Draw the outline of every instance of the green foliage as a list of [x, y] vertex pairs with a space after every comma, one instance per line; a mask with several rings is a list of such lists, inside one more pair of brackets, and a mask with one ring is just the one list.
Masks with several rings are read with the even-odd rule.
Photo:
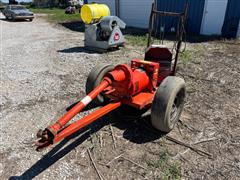
[[4, 2], [0, 0], [0, 11], [4, 9], [7, 4], [7, 3]]
[[180, 53], [180, 57], [179, 57], [181, 62], [186, 65], [187, 64], [191, 61], [192, 56], [192, 52], [191, 51], [186, 49], [184, 52]]
[[80, 15], [79, 13], [73, 14], [65, 14], [65, 10], [64, 9], [56, 8], [32, 8], [34, 7], [30, 8], [31, 11], [35, 13], [46, 14], [47, 14], [47, 17], [46, 17], [48, 21], [55, 23], [69, 22], [74, 21], [79, 21], [81, 20]]
[[164, 174], [162, 178], [163, 179], [165, 180], [166, 178], [166, 180], [171, 179], [178, 180], [178, 179], [180, 180], [181, 178], [181, 168], [179, 164], [177, 163], [175, 163], [170, 165], [165, 169]]
[[177, 163], [170, 163], [170, 158], [169, 154], [167, 150], [163, 150], [159, 155], [159, 157], [158, 159], [154, 161], [148, 162], [148, 166], [152, 168], [154, 168], [160, 170], [162, 173], [160, 177], [157, 177], [157, 178], [165, 180], [172, 179], [181, 179], [181, 168], [179, 164]]
[[126, 41], [127, 39], [128, 44], [135, 46], [146, 46], [147, 44], [147, 37], [148, 39], [147, 35], [125, 35]]
[[154, 167], [157, 168], [163, 168], [166, 164], [169, 158], [168, 152], [166, 151], [164, 151], [160, 153], [159, 157], [160, 158], [155, 161], [151, 162], [149, 162], [149, 165]]

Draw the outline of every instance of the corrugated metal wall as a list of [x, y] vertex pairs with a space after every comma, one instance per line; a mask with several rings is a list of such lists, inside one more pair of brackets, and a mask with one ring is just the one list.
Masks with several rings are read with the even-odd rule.
[[[157, 6], [158, 10], [167, 11], [178, 12], [182, 12], [184, 9], [185, 4], [188, 3], [189, 8], [188, 9], [188, 14], [187, 25], [186, 29], [188, 33], [193, 34], [199, 34], [200, 32], [202, 20], [203, 15], [204, 7], [205, 0], [157, 0]], [[171, 27], [175, 27], [176, 29], [177, 18], [171, 17], [166, 17], [161, 21], [165, 22], [165, 30], [166, 32], [170, 32]]]
[[[205, 0], [157, 0], [157, 5], [159, 10], [171, 11], [180, 12], [182, 11], [186, 2], [190, 3], [189, 4], [189, 8], [187, 24], [187, 32], [190, 33], [195, 34], [199, 34], [201, 26]], [[141, 28], [148, 28], [148, 24], [151, 8], [152, 0], [121, 0], [119, 1], [120, 7], [120, 18], [129, 26]], [[94, 2], [107, 4], [110, 7], [112, 16], [113, 15], [115, 15], [115, 0], [88, 0], [89, 3]], [[176, 26], [176, 24], [177, 20], [175, 18], [167, 17], [166, 20], [166, 31], [170, 31], [169, 30], [172, 26]]]
[[222, 30], [222, 34], [223, 36], [231, 38], [236, 37], [239, 30], [238, 29], [240, 25], [239, 26], [240, 18], [240, 0], [228, 0], [228, 3], [226, 12], [223, 26]]
[[108, 5], [110, 9], [111, 15], [115, 15], [115, 0], [88, 0], [88, 3], [97, 2], [95, 3], [103, 4], [107, 4]]
[[120, 18], [129, 26], [141, 28], [146, 28], [148, 27], [148, 23], [151, 10], [152, 1], [150, 0], [120, 0]]

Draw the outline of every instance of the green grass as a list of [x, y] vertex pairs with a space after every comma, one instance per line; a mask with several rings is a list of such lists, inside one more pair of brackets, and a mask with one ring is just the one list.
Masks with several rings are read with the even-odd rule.
[[180, 180], [181, 178], [181, 168], [179, 164], [178, 163], [174, 163], [174, 164], [169, 165], [167, 169], [164, 171], [164, 175], [163, 175], [162, 179], [166, 180], [171, 179]]
[[79, 13], [73, 14], [65, 14], [65, 10], [64, 9], [56, 8], [51, 8], [53, 9], [47, 8], [30, 8], [30, 10], [36, 14], [36, 13], [41, 14], [45, 14], [47, 15], [46, 18], [49, 22], [58, 23], [68, 22], [75, 21], [80, 21], [80, 15]]
[[0, 5], [0, 11], [5, 9], [5, 6], [4, 5]]
[[179, 58], [182, 63], [186, 65], [187, 64], [191, 61], [192, 57], [192, 52], [191, 51], [186, 49], [184, 52], [180, 53], [180, 57]]
[[147, 45], [147, 41], [148, 37], [147, 35], [138, 35], [140, 36], [136, 35], [125, 35], [125, 37], [127, 41], [127, 43], [133, 46], [145, 46]]
[[174, 162], [170, 162], [170, 158], [169, 154], [167, 150], [163, 150], [159, 155], [159, 158], [154, 161], [148, 162], [148, 166], [152, 168], [159, 169], [162, 173], [161, 177], [157, 177], [164, 180], [173, 179], [181, 179], [181, 167], [178, 163]]
[[160, 153], [159, 157], [160, 158], [155, 161], [151, 162], [150, 163], [149, 165], [156, 168], [163, 168], [166, 164], [169, 158], [168, 152], [166, 151], [164, 151]]

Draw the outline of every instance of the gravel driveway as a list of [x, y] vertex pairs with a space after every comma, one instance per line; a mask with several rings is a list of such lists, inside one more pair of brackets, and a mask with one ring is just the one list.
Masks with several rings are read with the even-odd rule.
[[[1, 99], [1, 138], [0, 145], [1, 149], [0, 156], [1, 161], [0, 166], [0, 179], [6, 179], [10, 176], [15, 176], [20, 175], [29, 168], [47, 152], [35, 152], [33, 147], [28, 144], [35, 138], [35, 134], [39, 128], [44, 128], [59, 115], [55, 113], [62, 109], [62, 110], [78, 98], [83, 96], [85, 91], [84, 85], [87, 75], [91, 69], [99, 60], [99, 55], [82, 52], [83, 38], [83, 34], [78, 32], [72, 32], [60, 27], [54, 27], [40, 18], [36, 18], [31, 22], [25, 21], [11, 22], [5, 21], [1, 14], [1, 60], [0, 64], [1, 70], [1, 83], [0, 87]], [[54, 165], [52, 171], [51, 168], [40, 175], [40, 178], [51, 178], [58, 179], [66, 176], [66, 175], [75, 171], [81, 174], [78, 168], [70, 168], [67, 163], [64, 161]], [[22, 178], [31, 178], [31, 174], [28, 174]], [[77, 53], [68, 53], [74, 52], [77, 48]]]
[[[0, 13], [1, 37], [1, 55], [0, 68], [1, 66], [0, 91], [1, 96], [0, 103], [1, 123], [0, 160], [0, 179], [6, 179], [13, 177], [20, 179], [30, 179], [34, 177], [41, 179], [61, 179], [66, 177], [75, 179], [81, 177], [84, 179], [85, 175], [89, 178], [89, 174], [92, 170], [90, 165], [84, 174], [76, 162], [69, 163], [67, 158], [61, 162], [58, 160], [65, 155], [59, 153], [52, 161], [42, 157], [45, 155], [50, 156], [57, 152], [50, 148], [40, 152], [36, 152], [34, 147], [32, 147], [32, 143], [36, 138], [36, 133], [39, 129], [43, 129], [62, 116], [68, 106], [85, 96], [85, 85], [87, 77], [92, 68], [97, 64], [110, 62], [114, 64], [128, 61], [128, 56], [119, 60], [122, 52], [114, 53], [101, 54], [90, 52], [86, 52], [83, 47], [84, 33], [69, 30], [59, 25], [50, 24], [44, 20], [44, 15], [39, 15], [31, 22], [26, 21], [8, 22]], [[76, 116], [76, 120], [88, 113], [88, 110]], [[115, 60], [113, 56], [119, 58]], [[51, 151], [50, 155], [46, 153]], [[94, 179], [97, 176], [93, 174]]]

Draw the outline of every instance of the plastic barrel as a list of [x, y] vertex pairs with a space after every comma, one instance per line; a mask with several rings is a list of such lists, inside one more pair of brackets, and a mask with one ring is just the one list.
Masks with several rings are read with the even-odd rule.
[[84, 23], [89, 24], [99, 21], [101, 18], [105, 16], [109, 16], [110, 15], [110, 11], [108, 6], [104, 4], [99, 4], [93, 3], [95, 4], [86, 4], [82, 6], [81, 11], [81, 18]]

